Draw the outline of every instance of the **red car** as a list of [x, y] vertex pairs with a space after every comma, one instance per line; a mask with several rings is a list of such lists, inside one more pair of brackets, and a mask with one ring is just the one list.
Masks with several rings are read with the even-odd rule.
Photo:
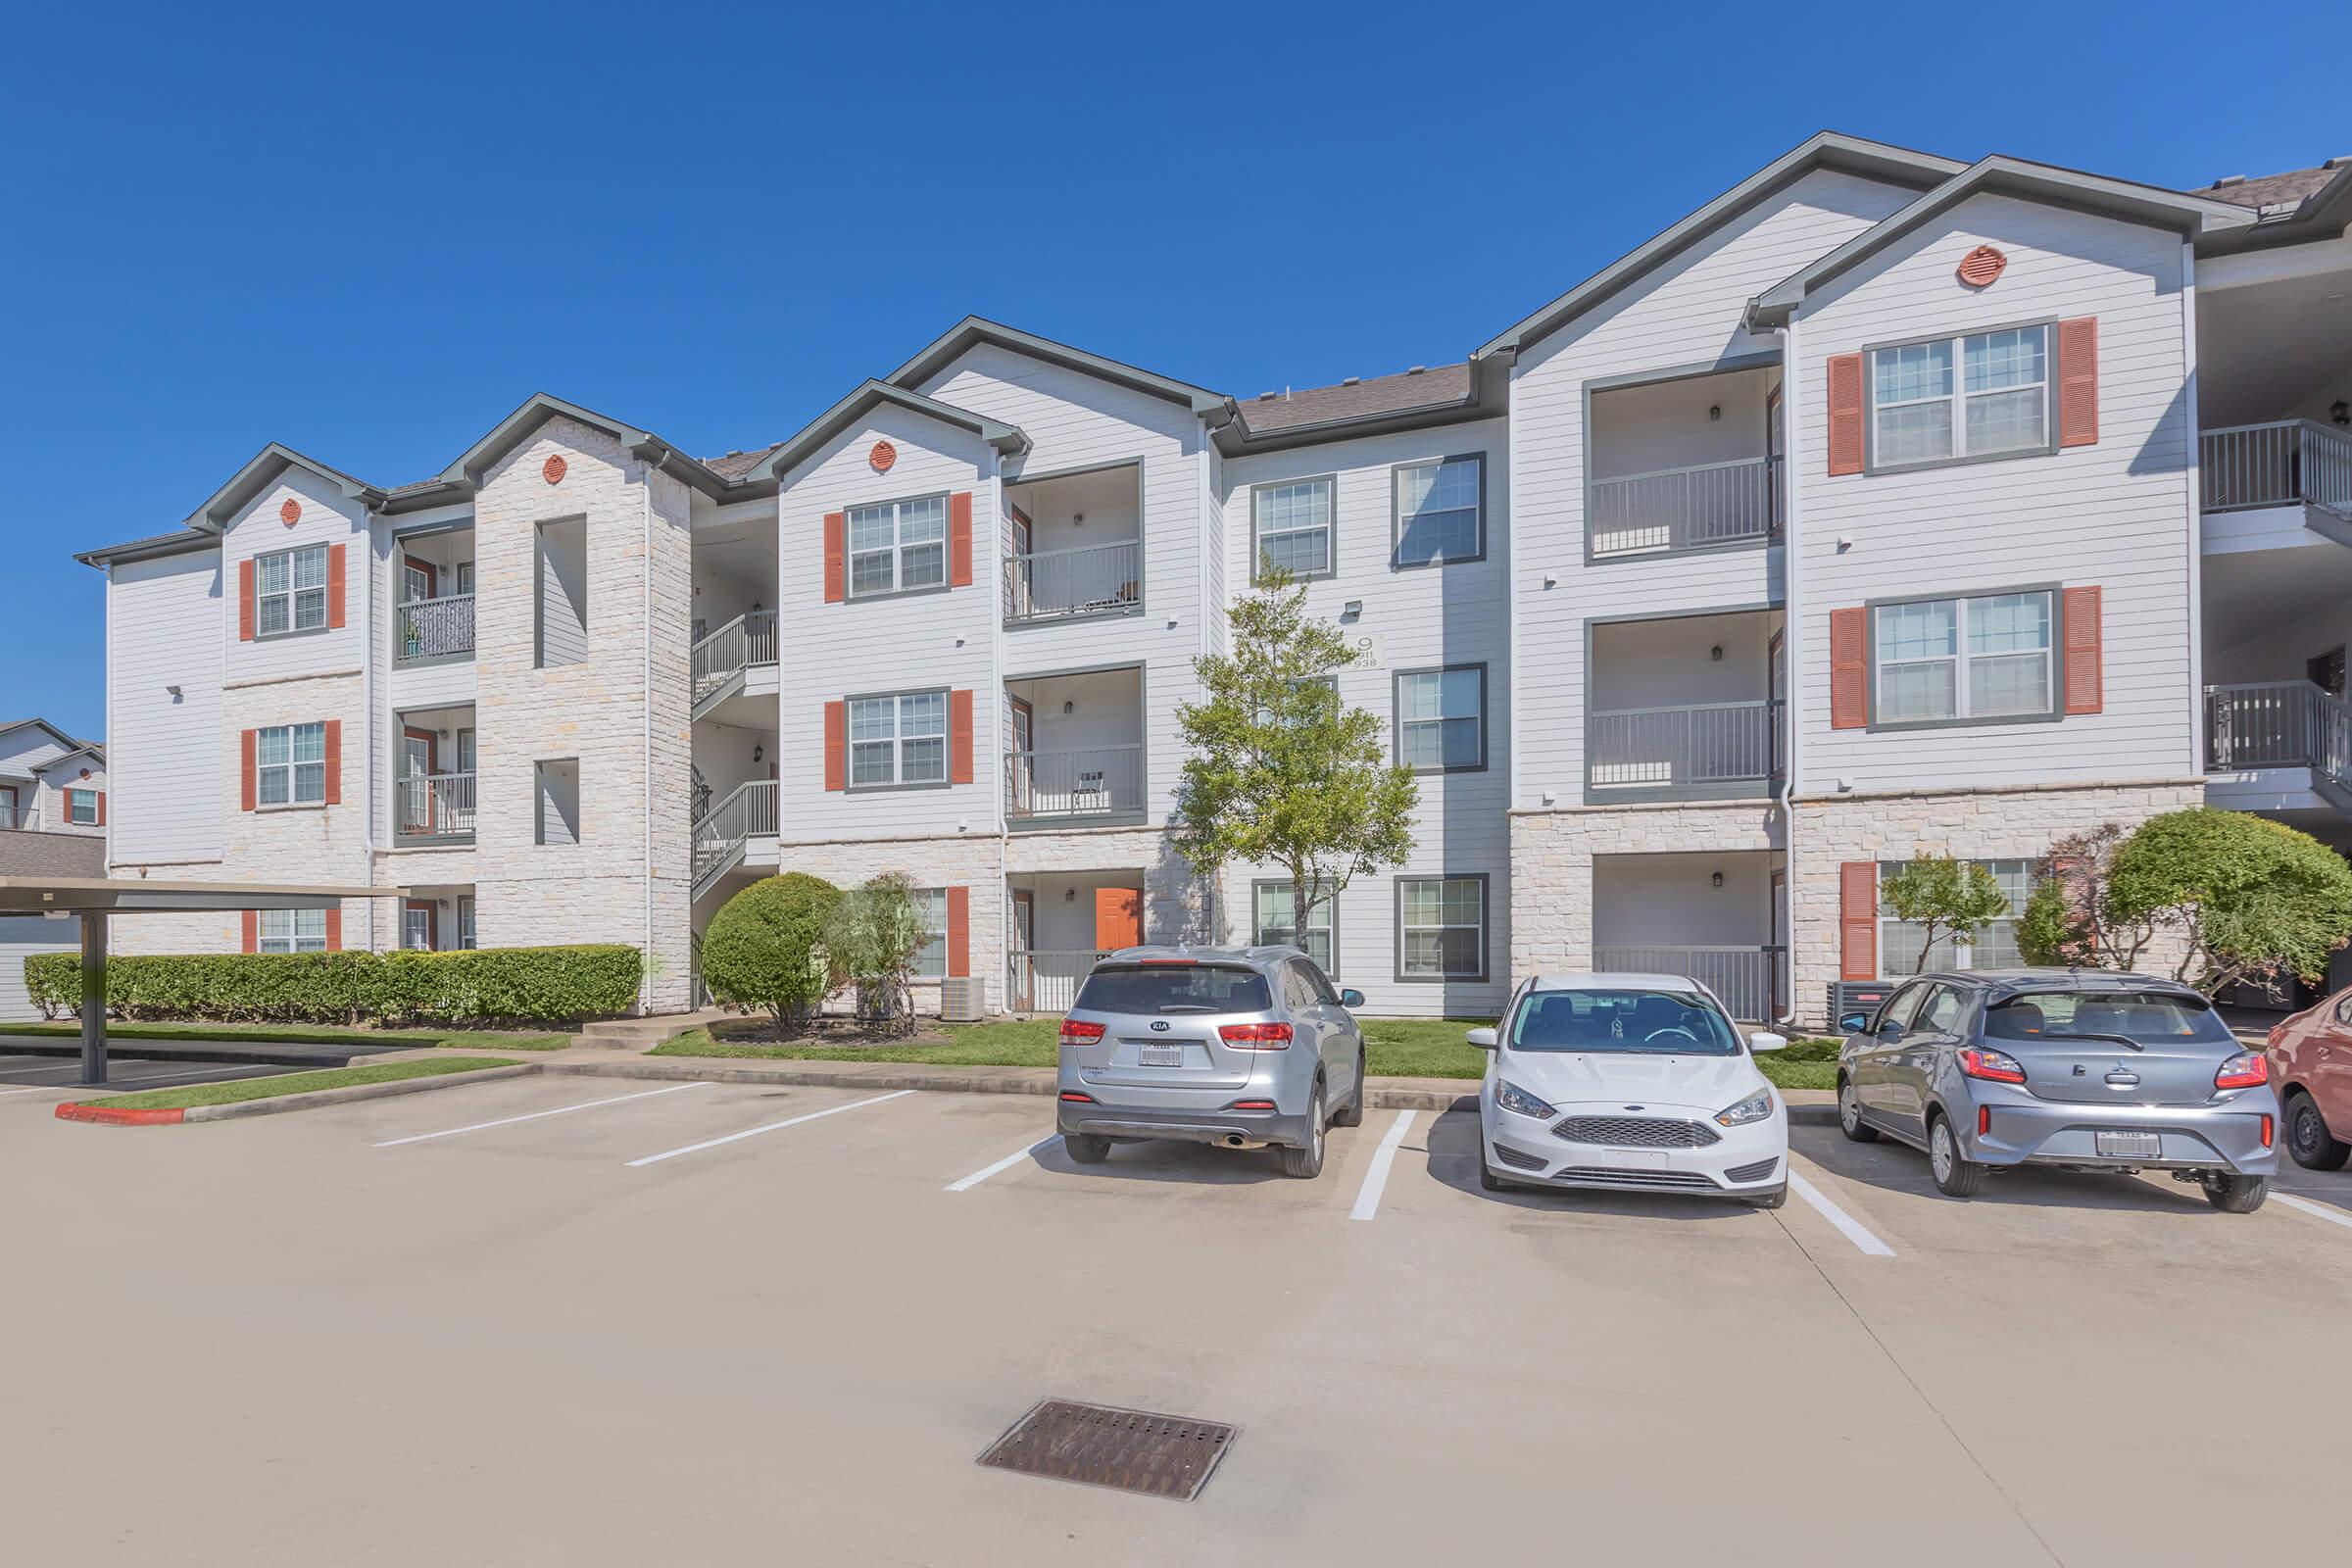
[[2339, 1170], [2352, 1158], [2352, 989], [2345, 989], [2272, 1028], [2267, 1046], [2272, 1081], [2281, 1101], [2287, 1151], [2296, 1163], [2310, 1169]]

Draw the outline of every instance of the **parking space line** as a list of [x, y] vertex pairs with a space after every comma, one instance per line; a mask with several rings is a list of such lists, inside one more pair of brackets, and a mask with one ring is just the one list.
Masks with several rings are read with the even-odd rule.
[[2335, 1225], [2352, 1228], [2352, 1216], [2340, 1210], [2288, 1194], [2274, 1190], [2270, 1195], [2272, 1200]]
[[1352, 1220], [1369, 1221], [1375, 1217], [1397, 1151], [1415, 1117], [1415, 1110], [1405, 1109], [1398, 1112], [1374, 1154], [1349, 1216]]
[[1890, 1257], [1896, 1255], [1893, 1250], [1791, 1167], [1787, 1178], [1792, 1191], [1825, 1218], [1866, 1255]]
[[646, 1166], [682, 1155], [718, 1147], [760, 1135], [904, 1097], [916, 1092], [912, 1090], [902, 1090], [766, 1124], [625, 1162], [631, 1168]]
[[955, 1193], [966, 1191], [1061, 1141], [1061, 1135], [1056, 1132], [947, 1186], [944, 1191]]
[[696, 1081], [508, 1117], [381, 1142], [371, 1146], [379, 1149], [392, 1148], [575, 1112], [710, 1085], [706, 1081]]

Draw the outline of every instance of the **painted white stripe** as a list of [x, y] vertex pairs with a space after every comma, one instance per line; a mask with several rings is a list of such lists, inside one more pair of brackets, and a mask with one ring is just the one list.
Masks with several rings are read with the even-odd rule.
[[2270, 1199], [2328, 1222], [2352, 1229], [2352, 1216], [2337, 1208], [2309, 1200], [2273, 1189]]
[[912, 1090], [902, 1090], [766, 1124], [626, 1162], [629, 1168], [646, 1166], [682, 1155], [719, 1147], [749, 1138], [896, 1099], [916, 1092]]
[[68, 1085], [36, 1086], [0, 1090], [0, 1098], [5, 1098], [9, 1096], [35, 1093], [55, 1093], [68, 1092], [75, 1086]]
[[1351, 1220], [1370, 1221], [1375, 1217], [1397, 1151], [1415, 1117], [1415, 1110], [1405, 1109], [1398, 1112], [1375, 1152], [1350, 1214]]
[[519, 1123], [697, 1088], [710, 1086], [706, 1081], [696, 1081], [528, 1113], [377, 1143], [374, 1148], [392, 1148]]
[[1791, 1167], [1788, 1174], [1789, 1185], [1796, 1194], [1824, 1217], [1865, 1254], [1890, 1257], [1895, 1255], [1892, 1250]]
[[966, 1191], [1014, 1166], [1061, 1141], [1061, 1135], [1056, 1133], [1024, 1148], [987, 1166], [949, 1185], [944, 1191], [955, 1193]]

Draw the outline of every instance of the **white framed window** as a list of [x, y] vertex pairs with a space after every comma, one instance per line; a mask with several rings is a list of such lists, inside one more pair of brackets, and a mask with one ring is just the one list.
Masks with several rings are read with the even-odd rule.
[[[2010, 913], [1977, 931], [1973, 943], [1961, 946], [1940, 933], [1923, 968], [1928, 971], [2017, 966], [2023, 961], [2016, 946], [2016, 922], [2031, 895], [2035, 875], [2035, 860], [2020, 858], [1976, 860], [1991, 873], [2009, 902]], [[1885, 882], [1909, 862], [1883, 860], [1880, 864], [1879, 932], [1880, 973], [1889, 977], [1907, 976], [1922, 970], [1920, 959], [1927, 943], [1922, 926], [1898, 919], [1887, 912], [1884, 892]]]
[[1482, 876], [1451, 877], [1400, 877], [1396, 879], [1397, 979], [1402, 981], [1486, 979], [1486, 878]]
[[1396, 564], [1418, 565], [1483, 558], [1483, 455], [1472, 455], [1396, 466], [1393, 472]]
[[1332, 575], [1336, 569], [1334, 527], [1336, 476], [1321, 477], [1254, 486], [1252, 491], [1253, 550], [1250, 576], [1255, 577], [1260, 563], [1267, 562], [1298, 578]]
[[855, 598], [945, 586], [947, 579], [946, 543], [949, 502], [944, 494], [919, 499], [850, 508], [847, 514], [849, 562], [848, 595]]
[[66, 792], [69, 822], [77, 825], [96, 825], [98, 821], [98, 792], [92, 788], [70, 787]]
[[326, 911], [322, 909], [279, 910], [258, 911], [257, 946], [259, 952], [278, 954], [326, 951]]
[[15, 786], [0, 785], [0, 829], [12, 829], [18, 827], [18, 796]]
[[328, 548], [322, 545], [260, 556], [256, 562], [257, 634], [264, 637], [324, 628], [328, 619], [327, 591]]
[[461, 950], [469, 951], [475, 949], [475, 899], [470, 896], [461, 896], [458, 901], [459, 946]]
[[1419, 772], [1477, 770], [1486, 767], [1484, 721], [1486, 665], [1474, 664], [1396, 672], [1394, 697], [1396, 761]]
[[263, 806], [323, 804], [325, 797], [325, 727], [322, 722], [260, 728], [255, 737], [257, 803]]
[[1885, 604], [1874, 608], [1875, 722], [1885, 724], [2046, 715], [2054, 713], [2055, 593], [2046, 589], [1959, 598]]
[[1327, 976], [1336, 972], [1335, 901], [1316, 890], [1318, 896], [1302, 932], [1295, 916], [1296, 902], [1292, 883], [1286, 880], [1263, 880], [1253, 883], [1253, 943], [1260, 945], [1295, 945], [1302, 949]]
[[404, 950], [432, 952], [435, 911], [430, 906], [409, 905], [403, 908], [401, 945]]
[[1871, 349], [1870, 354], [1872, 468], [1879, 469], [1962, 458], [2050, 449], [2052, 380], [2049, 373], [2049, 327], [2043, 323]]
[[942, 887], [912, 890], [912, 899], [924, 921], [927, 940], [914, 956], [912, 974], [916, 980], [936, 981], [947, 977], [948, 892]]
[[851, 699], [849, 703], [850, 789], [946, 783], [948, 777], [948, 695], [944, 690]]

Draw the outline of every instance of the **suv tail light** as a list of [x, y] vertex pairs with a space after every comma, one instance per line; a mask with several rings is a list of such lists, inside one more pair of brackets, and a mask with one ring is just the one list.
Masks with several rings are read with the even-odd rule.
[[1280, 1050], [1288, 1047], [1293, 1037], [1293, 1028], [1288, 1022], [1228, 1024], [1219, 1027], [1220, 1038], [1227, 1047], [1243, 1050]]
[[2236, 1054], [2222, 1064], [2215, 1077], [2215, 1087], [2220, 1090], [2247, 1088], [2263, 1085], [2269, 1081], [2267, 1056], [2263, 1052], [2250, 1050]]
[[2027, 1082], [2025, 1069], [2016, 1058], [1999, 1051], [1981, 1048], [1965, 1048], [1957, 1054], [1958, 1064], [1965, 1075], [1982, 1080], [2019, 1084]]
[[1058, 1040], [1061, 1046], [1089, 1045], [1101, 1041], [1105, 1034], [1105, 1025], [1100, 1022], [1065, 1018], [1060, 1027]]

